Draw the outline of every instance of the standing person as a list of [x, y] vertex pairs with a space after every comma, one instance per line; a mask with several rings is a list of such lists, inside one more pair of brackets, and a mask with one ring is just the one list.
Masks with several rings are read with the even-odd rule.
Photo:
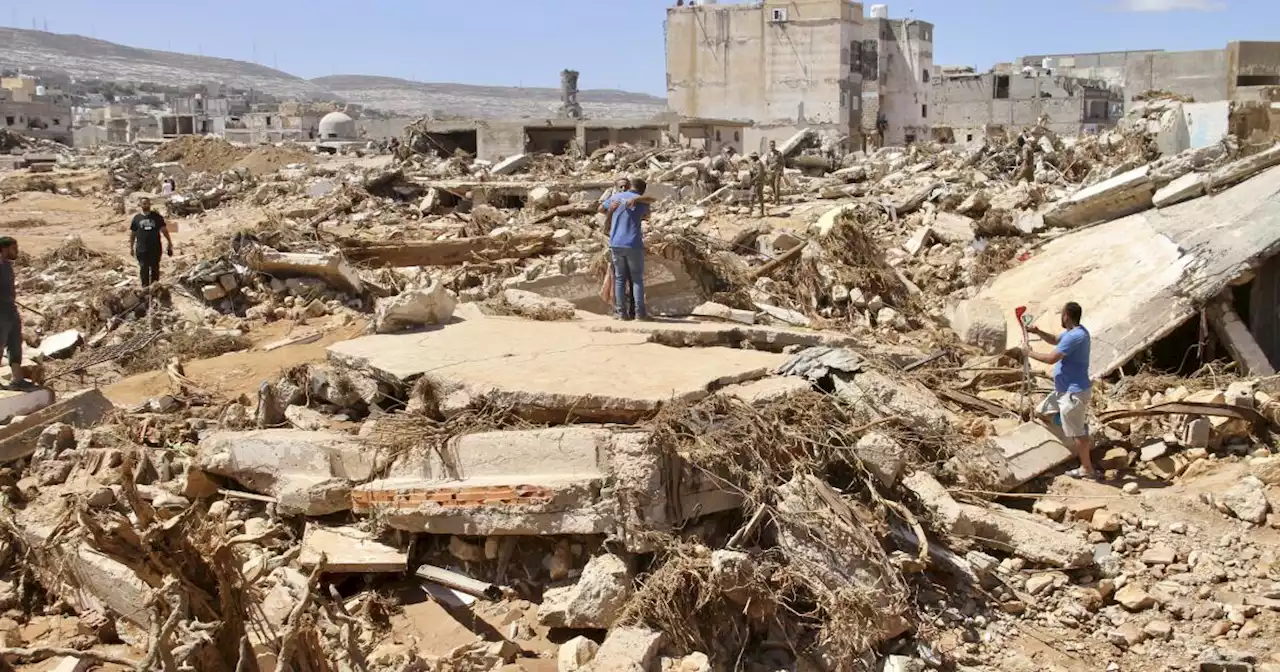
[[21, 368], [23, 355], [22, 324], [16, 301], [15, 275], [12, 262], [18, 258], [19, 249], [17, 241], [12, 237], [0, 237], [0, 348], [4, 348], [8, 356], [11, 375], [9, 389], [16, 390], [29, 389], [33, 386], [31, 382], [25, 379]]
[[[652, 199], [645, 196], [647, 185], [645, 180], [638, 178], [631, 181], [631, 189], [627, 192], [615, 195], [610, 201], [609, 210], [608, 233], [614, 277], [615, 318], [626, 320], [633, 319], [648, 320], [644, 297], [644, 251], [642, 224], [649, 216]], [[626, 284], [630, 281], [633, 300], [627, 301]]]
[[765, 167], [758, 152], [752, 152], [749, 156], [749, 186], [751, 191], [750, 209], [758, 202], [760, 207], [760, 217], [766, 216], [764, 196], [764, 190], [767, 178]]
[[[610, 223], [613, 213], [613, 207], [619, 196], [627, 193], [631, 188], [630, 178], [623, 176], [616, 179], [614, 186], [602, 195], [598, 212], [601, 214], [600, 221], [601, 229], [607, 233], [610, 227]], [[629, 277], [624, 285], [626, 290], [624, 306], [632, 306], [633, 290]], [[615, 296], [615, 304], [617, 300]]]
[[775, 205], [780, 204], [781, 184], [784, 171], [784, 166], [785, 162], [781, 152], [777, 149], [776, 141], [771, 140], [769, 143], [769, 150], [766, 156], [765, 164], [767, 169], [769, 181], [773, 192]]
[[1082, 307], [1074, 302], [1068, 302], [1061, 311], [1060, 318], [1063, 331], [1056, 336], [1036, 327], [1030, 327], [1028, 331], [1037, 335], [1048, 344], [1056, 346], [1049, 354], [1030, 351], [1025, 354], [1034, 360], [1053, 365], [1054, 391], [1039, 406], [1038, 413], [1042, 416], [1060, 415], [1064, 434], [1072, 440], [1081, 467], [1068, 473], [1073, 477], [1098, 479], [1099, 475], [1091, 460], [1092, 443], [1087, 426], [1087, 419], [1091, 396], [1091, 382], [1089, 371], [1091, 335], [1081, 324]]
[[166, 244], [165, 250], [171, 258], [173, 254], [172, 241], [165, 220], [159, 213], [152, 210], [150, 199], [145, 197], [139, 200], [140, 212], [133, 217], [130, 228], [130, 248], [139, 264], [141, 285], [145, 288], [160, 279], [161, 243], [162, 235]]

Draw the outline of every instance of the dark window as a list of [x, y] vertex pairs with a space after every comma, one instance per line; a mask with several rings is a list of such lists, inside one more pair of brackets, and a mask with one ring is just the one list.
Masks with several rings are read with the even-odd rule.
[[916, 140], [916, 136], [913, 134], [907, 134], [905, 137], [906, 144], [913, 144]]
[[927, 104], [921, 106], [922, 117], [927, 119], [928, 115], [928, 108]]
[[968, 134], [967, 137], [967, 142], [973, 142], [974, 137], [973, 134]]
[[1272, 75], [1242, 75], [1237, 77], [1237, 86], [1243, 87], [1258, 86], [1275, 86], [1280, 85], [1280, 76]]
[[922, 81], [927, 84], [930, 80], [930, 72], [926, 69], [922, 71]]
[[54, 126], [60, 126], [60, 119], [58, 118], [54, 118], [53, 117], [52, 122]]
[[995, 75], [994, 99], [1010, 99], [1010, 76], [1006, 75]]
[[7, 125], [11, 126], [15, 124], [15, 117], [11, 116], [6, 116], [5, 119], [6, 125]]
[[715, 134], [715, 138], [717, 142], [720, 142], [722, 138], [721, 137], [721, 132], [720, 130], [716, 130]]
[[735, 130], [734, 135], [734, 141], [739, 143], [740, 139], [740, 132]]

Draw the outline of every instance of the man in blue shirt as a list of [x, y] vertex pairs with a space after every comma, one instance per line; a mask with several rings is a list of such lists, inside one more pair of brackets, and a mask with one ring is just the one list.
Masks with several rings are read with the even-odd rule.
[[[642, 224], [649, 216], [651, 199], [644, 196], [647, 186], [646, 180], [638, 178], [631, 181], [631, 190], [615, 195], [606, 203], [608, 218], [606, 224], [614, 276], [614, 292], [615, 314], [618, 319], [648, 319], [644, 299], [644, 252]], [[629, 280], [633, 303], [628, 305], [626, 288]]]
[[1100, 476], [1093, 466], [1091, 457], [1092, 445], [1087, 424], [1087, 418], [1091, 395], [1089, 368], [1091, 336], [1081, 324], [1082, 307], [1074, 302], [1068, 302], [1061, 312], [1061, 323], [1064, 331], [1056, 336], [1033, 326], [1028, 330], [1056, 348], [1048, 353], [1028, 352], [1027, 356], [1038, 361], [1053, 365], [1054, 391], [1041, 404], [1038, 411], [1041, 416], [1059, 415], [1065, 436], [1072, 440], [1081, 467], [1068, 473], [1075, 478], [1086, 477], [1096, 479]]

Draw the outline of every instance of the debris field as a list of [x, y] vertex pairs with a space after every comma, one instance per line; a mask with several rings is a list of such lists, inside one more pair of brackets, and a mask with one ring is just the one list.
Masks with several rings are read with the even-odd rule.
[[[461, 152], [444, 155], [415, 124], [393, 155], [317, 155], [292, 145], [246, 148], [195, 136], [157, 146], [58, 151], [53, 170], [0, 172], [0, 232], [18, 238], [17, 283], [32, 391], [0, 391], [0, 667], [17, 670], [536, 671], [1280, 670], [1280, 459], [1274, 433], [1280, 418], [1277, 328], [1261, 318], [1280, 285], [1280, 145], [1253, 132], [1194, 148], [1170, 139], [1167, 121], [1182, 103], [1157, 97], [1138, 103], [1116, 130], [1065, 138], [1041, 128], [963, 146], [927, 144], [832, 156], [816, 133], [803, 132], [780, 146], [788, 166], [762, 217], [752, 199], [750, 159], [682, 147], [613, 146], [585, 155], [520, 155], [492, 165]], [[1070, 479], [1075, 456], [1060, 427], [1030, 412], [1054, 383], [1048, 367], [1023, 370], [1018, 306], [1052, 332], [1064, 302], [1079, 301], [1093, 338], [1091, 432], [1102, 481]], [[602, 290], [610, 262], [600, 205], [619, 177], [646, 178], [656, 202], [645, 228], [648, 321], [617, 321]], [[145, 195], [166, 218], [177, 247], [157, 283], [142, 289], [128, 247], [127, 220]], [[15, 152], [55, 151], [10, 137]]]

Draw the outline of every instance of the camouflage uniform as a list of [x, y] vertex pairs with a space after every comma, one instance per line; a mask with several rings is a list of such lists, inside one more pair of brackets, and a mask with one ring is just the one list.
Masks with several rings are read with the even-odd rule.
[[754, 206], [757, 201], [759, 203], [761, 216], [766, 216], [765, 207], [764, 192], [767, 179], [767, 174], [764, 164], [757, 158], [753, 158], [750, 162], [749, 170], [751, 174], [749, 178], [752, 196], [751, 202], [748, 207]]
[[766, 165], [770, 185], [773, 192], [775, 205], [780, 204], [781, 186], [781, 182], [784, 170], [784, 160], [780, 151], [773, 149], [766, 156]]

